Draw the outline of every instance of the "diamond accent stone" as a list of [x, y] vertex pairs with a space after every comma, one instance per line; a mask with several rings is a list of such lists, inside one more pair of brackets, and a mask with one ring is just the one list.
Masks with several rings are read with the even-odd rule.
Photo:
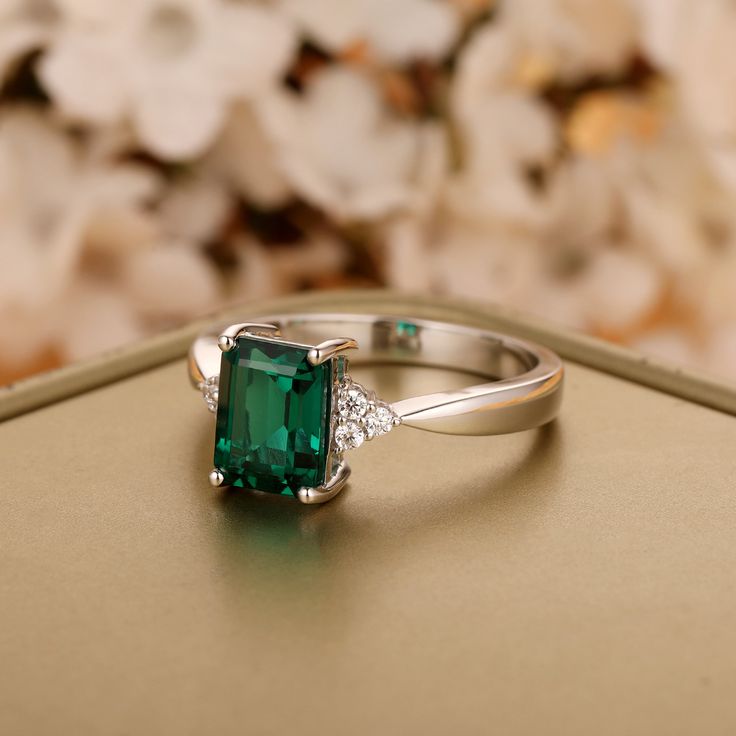
[[374, 393], [369, 391], [346, 375], [339, 385], [337, 396], [337, 424], [335, 428], [335, 445], [340, 452], [360, 446], [364, 440], [369, 440], [387, 433], [401, 421], [388, 403], [378, 400]]
[[356, 448], [360, 446], [366, 438], [363, 428], [356, 421], [348, 421], [339, 424], [335, 430], [334, 438], [336, 446], [340, 451], [344, 451]]
[[203, 382], [200, 381], [199, 388], [202, 393], [205, 402], [209, 411], [216, 414], [219, 396], [219, 376], [211, 376]]
[[363, 420], [364, 425], [367, 437], [371, 439], [386, 433], [390, 431], [394, 425], [394, 415], [387, 406], [379, 405], [367, 413]]
[[342, 418], [355, 421], [359, 420], [366, 413], [368, 406], [368, 398], [364, 389], [357, 384], [349, 382], [344, 382], [338, 394], [338, 413]]

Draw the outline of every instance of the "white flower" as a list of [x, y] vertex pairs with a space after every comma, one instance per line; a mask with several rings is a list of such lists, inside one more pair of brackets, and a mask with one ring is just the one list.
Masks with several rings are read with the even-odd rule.
[[228, 285], [228, 293], [233, 304], [248, 300], [270, 297], [303, 288], [305, 283], [326, 284], [344, 273], [349, 257], [348, 251], [344, 243], [332, 234], [317, 231], [306, 234], [301, 241], [269, 246], [250, 236], [238, 236], [233, 241], [234, 250], [238, 255], [238, 261]]
[[483, 222], [495, 223], [500, 220], [522, 223], [524, 227], [537, 227], [541, 216], [541, 200], [525, 173], [531, 169], [545, 170], [557, 150], [559, 134], [554, 117], [546, 105], [517, 85], [508, 84], [506, 78], [510, 73], [507, 67], [514, 62], [518, 44], [514, 28], [493, 22], [476, 33], [460, 55], [451, 90], [451, 113], [457, 127], [461, 166], [451, 179], [447, 188], [447, 202], [452, 211], [463, 218]]
[[471, 114], [458, 118], [462, 163], [462, 167], [449, 181], [447, 188], [447, 203], [451, 210], [464, 218], [479, 222], [512, 221], [527, 227], [537, 227], [543, 217], [542, 200], [527, 176], [527, 170], [549, 166], [556, 149], [557, 141], [556, 124], [549, 110], [535, 98], [508, 92], [487, 97]]
[[652, 141], [620, 140], [608, 153], [597, 160], [599, 172], [606, 177], [613, 191], [617, 225], [663, 272], [685, 283], [709, 261], [713, 251], [733, 241], [736, 231], [736, 213], [731, 200], [709, 171], [707, 163], [697, 142], [674, 113], [660, 132]]
[[52, 0], [0, 0], [0, 85], [4, 83], [14, 64], [25, 54], [41, 46], [48, 38], [55, 16]]
[[629, 60], [635, 47], [635, 26], [633, 16], [625, 0], [600, 0], [594, 3], [589, 0], [513, 0], [502, 4], [494, 21], [484, 25], [474, 34], [460, 55], [455, 83], [455, 114], [466, 114], [490, 95], [501, 90], [535, 91], [556, 79], [572, 83], [585, 76], [615, 73]]
[[387, 63], [400, 64], [417, 58], [440, 59], [447, 53], [457, 38], [460, 30], [459, 15], [455, 6], [440, 0], [283, 0], [282, 6], [304, 30], [305, 34], [326, 50], [338, 54], [358, 44], [366, 44], [369, 52]]
[[661, 272], [649, 260], [634, 252], [620, 249], [602, 248], [594, 252], [585, 270], [575, 285], [581, 297], [580, 304], [589, 329], [609, 334], [625, 334], [640, 327], [641, 323], [658, 307], [664, 294], [665, 283]]
[[219, 237], [226, 225], [234, 207], [233, 199], [224, 182], [207, 172], [199, 170], [189, 175], [183, 176], [172, 183], [161, 199], [158, 209], [161, 227], [167, 238], [193, 245], [208, 244]]
[[348, 249], [340, 239], [328, 233], [317, 231], [307, 235], [299, 242], [272, 249], [270, 255], [273, 270], [287, 287], [292, 290], [296, 289], [307, 280], [326, 283], [332, 278], [338, 277], [344, 273], [349, 259]]
[[254, 238], [241, 236], [235, 239], [235, 244], [239, 252], [239, 261], [230, 284], [230, 290], [233, 295], [233, 303], [245, 300], [251, 301], [276, 295], [287, 291], [287, 285], [274, 268], [273, 260], [264, 246]]
[[389, 286], [406, 291], [427, 292], [434, 286], [432, 269], [433, 255], [430, 247], [429, 226], [421, 218], [404, 216], [389, 220], [383, 232], [384, 248], [383, 267], [386, 280]]
[[63, 300], [56, 306], [52, 318], [45, 320], [56, 334], [53, 344], [65, 362], [83, 360], [140, 340], [145, 335], [144, 330], [127, 296], [118, 290], [112, 289], [105, 283], [89, 278], [77, 278]]
[[248, 104], [240, 104], [235, 106], [208, 159], [207, 166], [234, 188], [247, 202], [265, 208], [275, 208], [285, 203], [291, 195], [291, 189], [285, 176], [280, 167], [273, 142], [267, 136], [260, 118]]
[[559, 165], [551, 178], [545, 203], [547, 209], [543, 231], [547, 246], [551, 249], [577, 250], [587, 252], [600, 246], [608, 237], [616, 222], [616, 216], [621, 214], [616, 209], [618, 193], [603, 162], [586, 157], [572, 155]]
[[455, 295], [514, 306], [527, 308], [539, 282], [540, 268], [538, 249], [534, 240], [499, 226], [493, 228], [462, 220], [451, 218], [438, 230], [432, 246], [432, 268], [434, 281], [440, 291]]
[[736, 96], [733, 92], [736, 85], [736, 8], [730, 0], [703, 0], [699, 2], [684, 0], [642, 0], [637, 6], [643, 21], [642, 35], [645, 47], [655, 61], [671, 74], [685, 113], [691, 124], [702, 139], [715, 171], [732, 190], [736, 190]]
[[526, 48], [526, 52], [551, 61], [559, 77], [568, 81], [575, 81], [582, 77], [617, 72], [629, 61], [635, 49], [636, 37], [635, 17], [627, 0], [525, 0], [513, 0], [502, 5], [501, 21], [515, 29]]
[[192, 319], [214, 309], [221, 300], [219, 279], [213, 267], [201, 251], [184, 242], [172, 242], [134, 253], [123, 261], [121, 271], [121, 289], [138, 315], [146, 319], [149, 325], [158, 323], [168, 326]]
[[[648, 56], [653, 62], [669, 71], [675, 71], [677, 64], [677, 45], [683, 38], [686, 25], [690, 18], [691, 9], [695, 5], [688, 0], [639, 0], [632, 5], [639, 18], [639, 40]], [[710, 0], [706, 0], [706, 4], [713, 4]]]
[[[101, 250], [108, 256], [125, 242], [126, 248], [134, 250], [151, 244], [157, 230], [143, 209], [143, 205], [156, 192], [157, 182], [151, 174], [139, 166], [114, 164], [85, 157], [71, 140], [37, 114], [29, 111], [8, 111], [0, 119], [0, 245], [3, 267], [0, 271], [0, 361], [20, 365], [28, 362], [51, 344], [64, 355], [64, 346], [80, 326], [75, 320], [60, 325], [60, 315], [70, 290], [77, 281], [85, 248], [90, 256]], [[126, 338], [130, 331], [122, 328], [124, 336], [111, 323], [109, 339]], [[107, 218], [114, 218], [115, 228], [108, 227]]]
[[213, 140], [224, 119], [227, 105], [232, 99], [260, 95], [286, 70], [296, 42], [291, 26], [273, 10], [253, 4], [238, 4], [221, 0], [62, 0], [65, 21], [39, 67], [42, 82], [63, 111], [70, 117], [95, 124], [111, 123], [129, 115], [143, 144], [153, 153], [168, 159], [182, 159], [200, 154]]
[[265, 129], [276, 145], [282, 169], [296, 191], [313, 204], [324, 209], [338, 220], [373, 219], [401, 209], [426, 207], [436, 193], [445, 165], [444, 137], [437, 126], [431, 123], [416, 123], [400, 120], [386, 108], [375, 85], [361, 74], [344, 68], [334, 67], [320, 72], [301, 96], [286, 92], [272, 95], [259, 105]]

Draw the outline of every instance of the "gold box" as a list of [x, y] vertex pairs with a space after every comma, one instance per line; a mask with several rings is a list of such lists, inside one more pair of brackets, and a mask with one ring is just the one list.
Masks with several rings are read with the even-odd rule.
[[515, 734], [724, 734], [736, 732], [736, 413], [735, 389], [645, 360], [630, 353], [490, 307], [377, 292], [302, 295], [238, 310], [238, 316], [295, 310], [370, 311], [461, 321], [536, 339], [566, 358], [567, 382], [561, 417], [549, 429], [500, 437], [450, 437], [402, 428], [352, 454], [353, 474], [349, 488], [325, 507], [304, 507], [291, 499], [210, 489], [212, 420], [187, 381], [184, 352], [198, 324], [98, 360], [21, 382], [0, 394], [2, 465], [0, 555], [0, 733], [5, 734]]

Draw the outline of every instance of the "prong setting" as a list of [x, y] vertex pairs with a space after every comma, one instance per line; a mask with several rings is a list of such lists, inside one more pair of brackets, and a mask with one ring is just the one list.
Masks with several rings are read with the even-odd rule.
[[218, 338], [217, 343], [219, 349], [223, 352], [228, 352], [234, 348], [235, 344], [235, 339], [225, 334], [221, 334]]
[[274, 337], [279, 337], [281, 333], [277, 325], [266, 323], [237, 323], [226, 327], [218, 337], [217, 342], [219, 349], [223, 352], [228, 352], [234, 348], [236, 339], [243, 335]]
[[358, 343], [354, 338], [340, 337], [327, 340], [322, 342], [310, 349], [307, 358], [308, 362], [312, 365], [318, 365], [324, 363], [331, 358], [336, 355], [350, 349], [358, 349]]
[[[215, 466], [209, 475], [209, 482], [214, 488], [233, 484], [280, 493], [282, 486], [306, 505], [329, 501], [345, 486], [351, 471], [343, 459], [343, 452], [360, 447], [365, 442], [388, 432], [401, 421], [392, 406], [380, 400], [373, 391], [369, 391], [347, 374], [347, 359], [341, 353], [359, 347], [355, 338], [337, 337], [312, 345], [284, 341], [276, 324], [240, 323], [226, 327], [217, 338], [217, 344], [222, 353], [220, 373], [225, 372], [227, 388], [224, 395], [232, 400], [234, 381], [241, 380], [262, 381], [261, 390], [274, 393], [275, 405], [281, 410], [282, 395], [296, 390], [293, 386], [283, 386], [263, 381], [263, 374], [269, 371], [267, 359], [287, 360], [302, 371], [295, 380], [310, 386], [325, 380], [331, 381], [331, 405], [327, 419], [320, 419], [313, 406], [309, 426], [315, 437], [321, 437], [320, 449], [314, 451], [317, 462], [310, 475], [302, 473], [301, 482], [313, 482], [314, 486], [289, 485], [296, 463], [279, 471], [254, 471], [255, 475], [245, 477], [240, 475], [241, 466], [233, 464], [229, 453], [218, 455], [220, 445], [216, 443]], [[217, 374], [198, 383], [208, 407], [213, 412], [218, 410], [221, 375]], [[246, 413], [237, 428], [238, 432], [261, 430], [256, 415]], [[234, 432], [229, 404], [224, 409], [229, 422], [217, 431], [229, 436]], [[252, 350], [261, 350], [257, 364], [241, 361], [243, 353], [249, 356]], [[282, 422], [288, 433], [294, 431], [293, 421], [285, 413]]]
[[310, 487], [303, 487], [298, 490], [297, 497], [301, 503], [309, 505], [323, 503], [332, 499], [343, 489], [346, 484], [351, 472], [349, 466], [341, 459], [332, 477], [324, 484], [316, 488]]
[[225, 478], [224, 474], [221, 469], [217, 468], [213, 468], [209, 474], [209, 481], [211, 486], [216, 487], [220, 487], [225, 483]]

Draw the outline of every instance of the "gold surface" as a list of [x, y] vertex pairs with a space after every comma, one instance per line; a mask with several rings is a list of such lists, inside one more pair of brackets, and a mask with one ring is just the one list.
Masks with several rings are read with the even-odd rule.
[[182, 359], [0, 424], [3, 477], [0, 489], [0, 734], [617, 734], [729, 734], [736, 731], [736, 420], [723, 413], [569, 362], [562, 418], [547, 431], [500, 437], [445, 437], [403, 427], [351, 454], [353, 474], [348, 490], [322, 508], [309, 508], [279, 497], [212, 491], [206, 477], [211, 464], [212, 418], [188, 383]]

